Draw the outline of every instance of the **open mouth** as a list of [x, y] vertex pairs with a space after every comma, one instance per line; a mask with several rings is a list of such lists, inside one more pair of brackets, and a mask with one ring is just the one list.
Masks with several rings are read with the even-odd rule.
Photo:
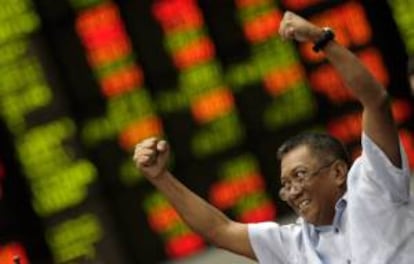
[[309, 206], [310, 202], [311, 201], [307, 199], [302, 201], [298, 204], [297, 208], [298, 207], [300, 213], [304, 212]]

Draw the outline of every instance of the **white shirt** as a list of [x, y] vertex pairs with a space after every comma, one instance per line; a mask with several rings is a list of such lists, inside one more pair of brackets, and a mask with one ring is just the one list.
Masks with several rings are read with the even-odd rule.
[[260, 263], [264, 264], [273, 263], [308, 263], [312, 264], [325, 263], [356, 263], [371, 264], [389, 263], [414, 264], [414, 199], [410, 197], [410, 173], [406, 156], [401, 145], [402, 169], [395, 167], [381, 150], [363, 133], [362, 138], [362, 154], [354, 163], [349, 171], [347, 181], [348, 191], [336, 204], [336, 214], [332, 226], [316, 227], [307, 223], [301, 218], [294, 224], [282, 225], [272, 222], [249, 224], [249, 238], [255, 253]]

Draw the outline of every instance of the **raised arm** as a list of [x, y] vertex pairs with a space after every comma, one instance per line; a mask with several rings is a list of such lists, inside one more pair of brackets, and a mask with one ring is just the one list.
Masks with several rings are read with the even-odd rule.
[[[384, 152], [395, 166], [401, 167], [401, 160], [399, 147], [398, 134], [391, 112], [389, 98], [385, 89], [378, 83], [367, 69], [355, 55], [347, 49], [333, 40], [328, 42], [323, 51], [327, 58], [336, 69], [345, 82], [347, 86], [353, 94], [361, 103], [363, 107], [363, 115], [362, 124], [363, 130]], [[301, 42], [306, 41], [314, 43], [323, 37], [323, 28], [317, 26], [291, 12], [286, 12], [282, 20], [279, 32], [283, 39], [294, 39]]]
[[160, 192], [164, 194], [186, 223], [196, 232], [201, 235], [212, 244], [216, 246], [253, 259], [256, 259], [249, 241], [247, 227], [247, 225], [235, 222], [226, 217], [223, 213], [209, 204], [204, 200], [186, 187], [173, 176], [167, 169], [167, 162], [169, 158], [169, 147], [166, 141], [155, 138], [149, 138], [136, 145], [134, 156], [133, 158], [138, 169], [142, 171], [145, 176]]

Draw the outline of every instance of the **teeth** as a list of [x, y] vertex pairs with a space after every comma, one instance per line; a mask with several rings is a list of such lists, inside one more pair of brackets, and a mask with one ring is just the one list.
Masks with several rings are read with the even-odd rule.
[[299, 209], [302, 209], [310, 203], [310, 201], [309, 200], [306, 200], [302, 201], [299, 205]]

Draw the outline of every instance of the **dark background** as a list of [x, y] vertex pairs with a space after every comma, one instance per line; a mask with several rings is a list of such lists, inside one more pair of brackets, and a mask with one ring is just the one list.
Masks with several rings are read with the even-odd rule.
[[[315, 73], [327, 65], [324, 60], [309, 60], [299, 43], [281, 43], [274, 26], [261, 22], [256, 30], [264, 36], [256, 41], [247, 38], [240, 14], [243, 3], [256, 7], [244, 11], [248, 22], [269, 13], [280, 17], [284, 10], [290, 9], [316, 22], [328, 12], [340, 16], [347, 12], [361, 10], [372, 33], [363, 43], [350, 42], [349, 47], [358, 54], [374, 49], [378, 52], [387, 77], [384, 83], [393, 99], [397, 122], [412, 165], [414, 149], [413, 102], [406, 76], [406, 64], [409, 52], [407, 35], [393, 11], [401, 2], [390, 5], [385, 1], [181, 1], [120, 0], [114, 2], [97, 0], [83, 1], [34, 0], [5, 3], [0, 48], [26, 43], [26, 49], [17, 57], [0, 51], [0, 87], [0, 176], [4, 190], [0, 206], [0, 259], [8, 262], [16, 250], [6, 246], [19, 244], [26, 253], [19, 253], [31, 263], [158, 263], [170, 259], [185, 258], [207, 249], [209, 245], [187, 229], [171, 210], [170, 206], [134, 168], [131, 159], [134, 142], [140, 141], [142, 135], [154, 135], [168, 138], [173, 150], [171, 169], [177, 177], [198, 194], [212, 202], [217, 186], [231, 185], [228, 196], [237, 198], [230, 204], [221, 208], [232, 218], [245, 222], [274, 220], [292, 213], [277, 197], [278, 181], [278, 165], [275, 160], [275, 150], [287, 137], [304, 130], [315, 129], [329, 132], [343, 140], [353, 155], [358, 154], [360, 130], [352, 117], [360, 115], [360, 106], [352, 99], [335, 101], [320, 90], [313, 78]], [[102, 9], [116, 11], [123, 39], [130, 45], [123, 57], [116, 57], [109, 65], [91, 63], [89, 50], [79, 26], [81, 15], [97, 16]], [[186, 68], [176, 66], [173, 58], [176, 53], [166, 47], [166, 41], [178, 35], [179, 31], [165, 30], [156, 16], [156, 5], [172, 6], [171, 18], [164, 14], [164, 21], [180, 24], [180, 16], [199, 14], [202, 18], [199, 34], [213, 44], [214, 54], [206, 59], [195, 60]], [[217, 88], [231, 98], [230, 108], [206, 121], [193, 117], [191, 106]], [[104, 76], [130, 68], [132, 64], [144, 77], [140, 80], [121, 87], [117, 95], [107, 96], [102, 92]], [[273, 73], [291, 69], [299, 65], [304, 75], [290, 86], [281, 86], [282, 93], [271, 94], [266, 87], [266, 78]], [[213, 65], [206, 82], [195, 79], [194, 87], [182, 80], [202, 65]], [[153, 116], [163, 127], [144, 133], [141, 124]], [[17, 26], [21, 13], [31, 14], [34, 27]], [[133, 125], [138, 125], [128, 146], [122, 143], [122, 135]], [[12, 106], [8, 98], [15, 98], [14, 105], [27, 105], [26, 110], [11, 116]], [[28, 107], [46, 90], [50, 95], [48, 102]], [[105, 12], [96, 28], [112, 18]], [[243, 184], [245, 179], [259, 179], [259, 185]], [[42, 202], [56, 206], [40, 209], [35, 205]], [[154, 219], [165, 225], [159, 230], [151, 224]], [[112, 35], [94, 40], [103, 45]], [[281, 117], [266, 121], [269, 112]], [[188, 46], [182, 50], [190, 50], [189, 39], [180, 44]], [[77, 198], [69, 199], [76, 192], [84, 193]], [[261, 56], [270, 64], [259, 64]], [[29, 90], [38, 87], [30, 98]], [[341, 30], [333, 26], [339, 38]], [[73, 171], [82, 165], [79, 174]], [[363, 26], [355, 23], [352, 28]]]

